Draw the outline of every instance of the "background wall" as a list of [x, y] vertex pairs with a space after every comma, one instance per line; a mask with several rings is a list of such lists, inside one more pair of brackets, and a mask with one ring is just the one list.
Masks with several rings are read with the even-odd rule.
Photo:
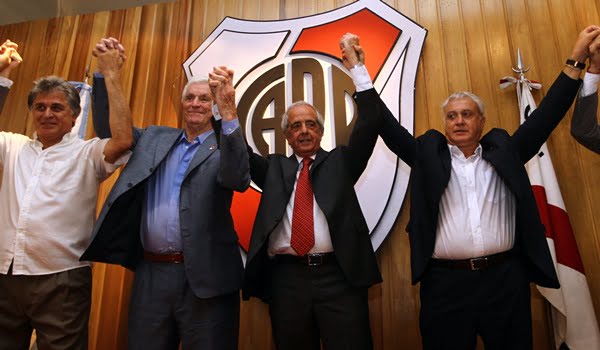
[[[174, 3], [143, 6], [131, 9], [0, 26], [0, 40], [10, 39], [18, 43], [25, 61], [13, 74], [14, 85], [0, 119], [0, 130], [32, 134], [31, 121], [26, 106], [26, 95], [36, 77], [53, 74], [72, 80], [82, 80], [95, 43], [103, 36], [113, 36], [120, 39], [127, 50], [123, 81], [137, 127], [155, 124], [179, 126], [178, 98], [185, 79], [180, 65], [225, 16], [259, 20], [285, 19], [308, 15], [337, 8], [351, 2], [339, 0], [181, 0]], [[431, 128], [442, 129], [442, 122], [439, 113], [439, 104], [451, 91], [472, 90], [487, 102], [487, 127], [495, 126], [514, 131], [519, 122], [514, 88], [500, 90], [497, 83], [501, 77], [512, 74], [517, 48], [521, 48], [525, 66], [532, 66], [527, 76], [544, 84], [541, 92], [533, 92], [538, 102], [561, 69], [580, 30], [589, 24], [600, 24], [600, 4], [596, 1], [547, 0], [387, 0], [389, 4], [429, 30], [420, 64], [417, 83], [415, 135], [419, 135]], [[600, 315], [600, 219], [594, 213], [600, 206], [600, 158], [577, 144], [569, 135], [570, 112], [550, 138], [548, 144], [585, 267], [597, 315]], [[377, 253], [385, 283], [370, 288], [371, 321], [376, 349], [420, 349], [418, 326], [418, 288], [410, 285], [408, 240], [404, 230], [408, 220], [407, 201], [393, 231]], [[90, 349], [125, 349], [127, 308], [132, 274], [119, 267], [97, 264], [94, 269], [93, 307], [90, 322]], [[242, 303], [240, 349], [272, 349], [270, 325], [266, 306], [254, 300]], [[535, 290], [533, 300], [535, 349], [551, 349], [552, 340], [545, 304]], [[114, 176], [102, 185], [98, 203], [102, 204], [115, 180]]]

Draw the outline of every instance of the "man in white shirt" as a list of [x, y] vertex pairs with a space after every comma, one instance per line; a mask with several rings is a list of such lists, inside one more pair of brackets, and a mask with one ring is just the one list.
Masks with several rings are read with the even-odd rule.
[[96, 138], [86, 141], [80, 140], [71, 130], [81, 109], [79, 95], [72, 85], [57, 77], [45, 77], [37, 80], [28, 97], [28, 103], [35, 132], [32, 139], [24, 135], [0, 131], [0, 164], [3, 168], [3, 181], [0, 191], [0, 349], [28, 349], [32, 329], [36, 330], [38, 348], [43, 349], [87, 349], [87, 328], [91, 298], [91, 266], [78, 260], [89, 243], [94, 222], [98, 185], [118, 167], [118, 160], [132, 145], [130, 110], [121, 89], [120, 72], [124, 58], [119, 42], [112, 38], [100, 40], [102, 44], [111, 47], [105, 52], [93, 51], [98, 58], [98, 68], [110, 82], [109, 97], [111, 103], [110, 124], [113, 138], [102, 140]]
[[496, 128], [482, 136], [485, 120], [485, 106], [477, 95], [466, 92], [451, 94], [442, 106], [446, 134], [431, 130], [416, 138], [403, 128], [386, 108], [380, 133], [387, 146], [411, 167], [411, 217], [407, 228], [411, 246], [411, 266], [413, 283], [420, 282], [420, 328], [424, 350], [455, 349], [475, 349], [478, 334], [482, 339], [486, 350], [507, 349], [532, 349], [532, 335], [529, 282], [533, 282], [544, 287], [558, 288], [559, 284], [546, 241], [544, 231], [524, 164], [535, 155], [570, 107], [580, 85], [579, 77], [588, 55], [588, 44], [600, 34], [600, 26], [591, 26], [582, 31], [563, 70], [538, 107], [512, 135], [504, 130]]
[[583, 79], [583, 83], [577, 99], [571, 125], [571, 134], [579, 143], [594, 152], [600, 155], [600, 126], [597, 121], [598, 99], [598, 84], [600, 81], [600, 37], [598, 37], [589, 45], [590, 55], [590, 65]]

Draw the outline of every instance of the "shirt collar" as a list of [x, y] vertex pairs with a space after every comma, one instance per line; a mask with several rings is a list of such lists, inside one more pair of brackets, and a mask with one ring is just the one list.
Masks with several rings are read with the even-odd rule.
[[[294, 154], [296, 158], [299, 163], [302, 163], [303, 159], [307, 157], [301, 157], [296, 154]], [[316, 153], [311, 156], [307, 158], [311, 158], [314, 161], [316, 158]]]
[[[63, 136], [61, 142], [58, 143], [53, 146], [55, 146], [59, 144], [68, 142], [79, 136], [75, 133], [69, 132], [64, 135]], [[39, 139], [38, 140], [37, 132], [34, 132], [33, 135], [33, 139], [36, 145], [38, 145], [41, 147], [43, 147], [43, 145]]]
[[[452, 157], [466, 159], [463, 153], [458, 147], [454, 145], [448, 144], [448, 147]], [[481, 144], [478, 144], [477, 148], [475, 149], [474, 154], [470, 157], [468, 158], [475, 157], [480, 157], [481, 155], [482, 149]]]
[[[210, 129], [202, 133], [197, 136], [190, 142], [188, 143], [198, 143], [202, 144], [208, 137], [214, 133], [214, 129]], [[180, 137], [179, 142], [179, 143], [184, 142], [188, 142], [186, 136], [185, 130], [184, 130]]]

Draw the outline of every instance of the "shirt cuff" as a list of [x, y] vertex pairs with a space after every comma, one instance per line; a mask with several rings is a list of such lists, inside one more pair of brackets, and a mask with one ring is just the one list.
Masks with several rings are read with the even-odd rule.
[[588, 72], [584, 75], [582, 86], [579, 94], [581, 98], [582, 97], [585, 97], [593, 94], [597, 92], [598, 88], [598, 85], [600, 81], [600, 74], [596, 74]]
[[356, 66], [350, 70], [351, 75], [356, 88], [356, 92], [364, 91], [373, 88], [373, 84], [370, 76], [367, 70], [366, 66], [361, 64]]
[[3, 86], [9, 88], [12, 86], [13, 82], [13, 81], [7, 78], [1, 77], [0, 78], [0, 86]]
[[229, 135], [235, 131], [239, 126], [239, 121], [236, 117], [235, 119], [227, 121], [223, 120], [222, 123], [221, 133], [225, 135]]

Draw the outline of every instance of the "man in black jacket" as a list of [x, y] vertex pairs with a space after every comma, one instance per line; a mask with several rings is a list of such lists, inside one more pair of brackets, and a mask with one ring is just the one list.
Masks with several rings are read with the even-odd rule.
[[[268, 301], [276, 349], [319, 350], [321, 341], [325, 349], [372, 349], [372, 343], [368, 313], [368, 287], [382, 281], [369, 235], [369, 231], [353, 188], [365, 168], [377, 140], [377, 119], [382, 113], [371, 109], [378, 97], [373, 88], [355, 93], [358, 107], [358, 116], [347, 146], [339, 146], [329, 152], [321, 149], [320, 142], [324, 131], [322, 118], [313, 106], [305, 102], [291, 104], [283, 117], [282, 128], [294, 154], [290, 157], [278, 153], [263, 157], [250, 151], [251, 178], [263, 191], [251, 238], [243, 290], [243, 298], [256, 297]], [[357, 36], [344, 36], [341, 43], [345, 49], [344, 64], [348, 69], [364, 62], [364, 56], [359, 57], [352, 47], [358, 43]], [[299, 209], [309, 207], [307, 216]]]
[[474, 94], [466, 92], [452, 94], [442, 105], [446, 135], [431, 129], [418, 138], [414, 137], [386, 110], [380, 134], [389, 148], [411, 167], [411, 215], [407, 230], [410, 236], [412, 277], [414, 283], [420, 282], [421, 309], [420, 326], [424, 349], [475, 349], [477, 334], [481, 336], [486, 349], [532, 349], [532, 337], [529, 282], [533, 282], [544, 287], [558, 288], [559, 284], [524, 164], [535, 155], [570, 107], [580, 85], [579, 76], [588, 56], [588, 45], [600, 32], [600, 27], [591, 26], [582, 31], [563, 70], [539, 106], [512, 136], [505, 130], [495, 128], [481, 138], [485, 122], [484, 103]]

